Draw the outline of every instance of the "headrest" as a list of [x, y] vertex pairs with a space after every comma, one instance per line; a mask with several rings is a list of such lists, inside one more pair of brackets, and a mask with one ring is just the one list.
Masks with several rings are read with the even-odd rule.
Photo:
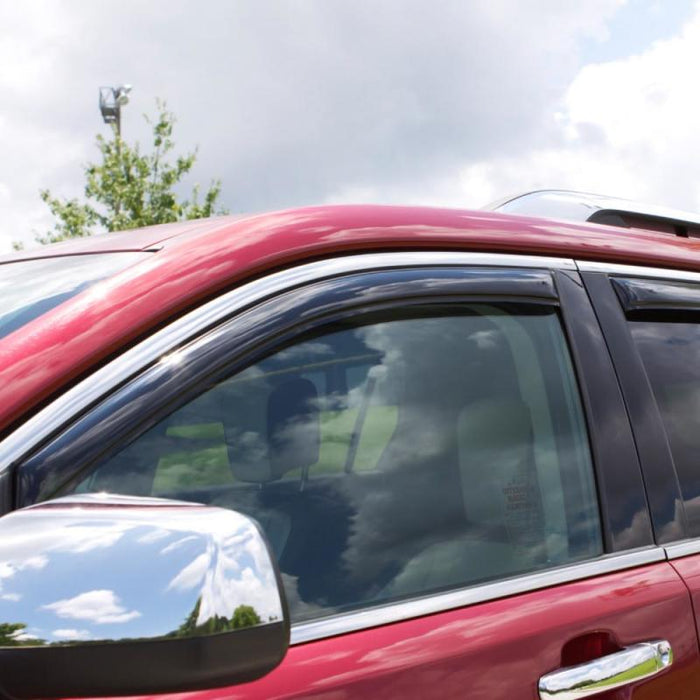
[[265, 425], [267, 434], [245, 432], [229, 445], [229, 457], [234, 477], [239, 480], [256, 483], [263, 483], [277, 480], [292, 470], [307, 468], [318, 461], [320, 445], [320, 423], [317, 391], [315, 385], [309, 380], [298, 377], [286, 381], [272, 389], [267, 398], [266, 415], [260, 429]]

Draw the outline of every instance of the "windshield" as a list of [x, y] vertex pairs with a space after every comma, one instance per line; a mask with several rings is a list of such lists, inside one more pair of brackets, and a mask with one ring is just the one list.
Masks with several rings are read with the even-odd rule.
[[96, 283], [145, 258], [151, 253], [129, 252], [47, 258], [0, 264], [0, 339]]

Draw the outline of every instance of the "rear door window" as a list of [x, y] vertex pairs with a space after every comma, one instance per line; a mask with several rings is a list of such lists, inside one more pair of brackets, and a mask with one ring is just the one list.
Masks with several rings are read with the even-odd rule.
[[[673, 511], [673, 519], [667, 516], [667, 524], [657, 525], [657, 537], [670, 542], [679, 538], [700, 536], [700, 464], [697, 459], [700, 446], [700, 285], [690, 280], [655, 277], [627, 277], [615, 275], [610, 277], [609, 293], [616, 296], [626, 320], [626, 326], [641, 361], [636, 380], [628, 378], [626, 390], [630, 395], [631, 411], [642, 407], [643, 413], [636, 421], [658, 421], [659, 413], [663, 427], [652, 445], [642, 443], [654, 429], [654, 424], [647, 423], [646, 431], [637, 438], [643, 451], [656, 450], [655, 459], [647, 465], [647, 482], [657, 478], [657, 473], [663, 475], [663, 482], [656, 481], [651, 499], [673, 478], [676, 493], [666, 510]], [[644, 382], [645, 374], [651, 388], [648, 400], [638, 391], [633, 400], [631, 391]], [[624, 370], [637, 364], [640, 359], [629, 355]]]
[[690, 536], [700, 537], [700, 317], [696, 320], [676, 320], [668, 319], [634, 320], [628, 325], [640, 354], [663, 420], [684, 501]]

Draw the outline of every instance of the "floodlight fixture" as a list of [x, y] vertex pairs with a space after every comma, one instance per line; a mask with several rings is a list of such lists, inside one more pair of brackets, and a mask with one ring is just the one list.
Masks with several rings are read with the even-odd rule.
[[99, 88], [99, 106], [101, 114], [105, 123], [110, 124], [115, 124], [116, 134], [120, 137], [121, 127], [121, 107], [129, 102], [129, 94], [133, 87], [127, 83], [118, 87], [104, 86]]
[[126, 84], [121, 86], [116, 89], [116, 102], [121, 106], [126, 105], [129, 101], [129, 94], [132, 88], [131, 85]]

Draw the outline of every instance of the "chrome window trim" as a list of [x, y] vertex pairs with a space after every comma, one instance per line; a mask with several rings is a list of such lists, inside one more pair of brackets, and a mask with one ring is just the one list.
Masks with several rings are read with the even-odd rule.
[[535, 591], [561, 584], [617, 572], [632, 568], [665, 561], [666, 553], [662, 547], [650, 547], [632, 551], [602, 556], [597, 559], [485, 584], [402, 602], [376, 607], [292, 625], [290, 644], [294, 645], [407, 620], [511, 596]]
[[25, 422], [0, 443], [0, 474], [43, 440], [66, 424], [76, 415], [109, 393], [119, 384], [133, 376], [159, 358], [226, 318], [246, 307], [298, 286], [345, 274], [403, 267], [433, 267], [466, 265], [484, 267], [538, 268], [568, 270], [577, 270], [573, 259], [526, 255], [461, 252], [427, 251], [415, 252], [373, 253], [343, 256], [299, 265], [238, 286], [179, 318], [94, 372]]
[[669, 560], [676, 559], [683, 557], [700, 553], [700, 539], [691, 539], [673, 543], [664, 547]]
[[680, 280], [700, 283], [700, 272], [696, 272], [665, 268], [647, 267], [622, 264], [601, 262], [576, 260], [577, 269], [581, 272], [598, 272], [631, 277], [656, 278], [670, 280]]

